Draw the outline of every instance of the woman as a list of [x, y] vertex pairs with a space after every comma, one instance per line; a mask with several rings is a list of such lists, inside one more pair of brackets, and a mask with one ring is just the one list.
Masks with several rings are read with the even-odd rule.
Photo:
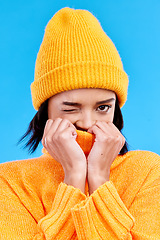
[[160, 239], [160, 157], [156, 154], [145, 151], [128, 151], [125, 139], [121, 133], [123, 125], [123, 120], [120, 109], [125, 103], [127, 96], [128, 77], [124, 71], [120, 57], [113, 43], [104, 32], [96, 18], [89, 12], [85, 10], [76, 10], [68, 8], [63, 8], [55, 14], [46, 27], [44, 38], [37, 57], [35, 72], [35, 79], [31, 86], [33, 105], [38, 112], [31, 122], [28, 130], [23, 138], [31, 134], [30, 139], [27, 144], [31, 152], [35, 150], [41, 140], [44, 147], [42, 156], [38, 158], [1, 164], [0, 170], [1, 180], [0, 201], [1, 205], [0, 216], [0, 239], [10, 240], [27, 239], [119, 239]]

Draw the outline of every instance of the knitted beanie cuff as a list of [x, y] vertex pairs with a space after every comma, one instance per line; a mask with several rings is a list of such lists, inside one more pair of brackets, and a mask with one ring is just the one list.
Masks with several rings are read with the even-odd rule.
[[108, 65], [104, 63], [100, 62], [88, 62], [78, 62], [61, 66], [53, 69], [54, 70], [49, 71], [44, 75], [40, 78], [35, 80], [31, 85], [31, 89], [33, 105], [36, 110], [38, 110], [41, 104], [46, 100], [56, 94], [61, 92], [70, 90], [74, 89], [87, 88], [99, 88], [111, 90], [115, 92], [118, 97], [120, 107], [123, 106], [127, 98], [125, 89], [127, 89], [128, 83], [128, 77], [126, 73], [122, 70], [112, 65]]

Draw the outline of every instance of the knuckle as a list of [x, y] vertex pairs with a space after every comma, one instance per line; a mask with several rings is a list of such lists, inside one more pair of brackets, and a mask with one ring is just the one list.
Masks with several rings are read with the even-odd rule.
[[120, 139], [122, 139], [120, 135], [119, 135], [117, 136], [116, 137], [116, 141], [118, 141], [118, 142], [122, 140]]
[[110, 135], [104, 135], [103, 138], [104, 141], [109, 143], [113, 141], [113, 137]]
[[63, 120], [59, 117], [55, 119], [55, 121], [59, 121]]
[[66, 139], [66, 134], [63, 132], [62, 132], [58, 134], [55, 134], [54, 139], [56, 142], [61, 142]]
[[54, 121], [52, 120], [53, 121], [53, 125], [59, 125], [62, 120], [59, 116], [58, 119], [57, 117]]
[[51, 144], [52, 142], [52, 137], [50, 136], [49, 135], [46, 139], [46, 143]]
[[62, 121], [64, 125], [65, 124], [67, 126], [68, 126], [72, 123], [67, 119], [63, 119]]
[[109, 136], [109, 139], [108, 140], [110, 143], [115, 141], [115, 140], [114, 136]]
[[97, 126], [98, 125], [102, 122], [98, 120], [96, 122]]
[[45, 128], [44, 131], [45, 131], [51, 127], [53, 120], [49, 119], [48, 119], [45, 124]]
[[52, 139], [53, 143], [54, 141], [58, 141], [59, 139], [59, 135], [61, 135], [56, 133], [52, 136]]
[[125, 137], [123, 135], [122, 140], [122, 144], [124, 145], [126, 141]]
[[93, 125], [92, 128], [93, 131], [97, 130], [99, 128], [95, 125]]
[[67, 134], [64, 132], [62, 132], [59, 136], [61, 141], [68, 139], [67, 138]]
[[50, 124], [54, 121], [52, 119], [48, 119], [46, 122], [46, 124]]
[[42, 137], [42, 142], [41, 140], [43, 147], [45, 144], [44, 137], [43, 139]]
[[114, 139], [115, 144], [118, 144], [122, 142], [122, 139], [120, 135], [117, 135]]
[[65, 118], [66, 119], [62, 119], [63, 122], [68, 123], [69, 121], [69, 120]]

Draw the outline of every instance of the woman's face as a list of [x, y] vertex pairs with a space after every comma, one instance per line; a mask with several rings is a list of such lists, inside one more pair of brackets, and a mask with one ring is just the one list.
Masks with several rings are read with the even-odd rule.
[[48, 115], [49, 119], [55, 120], [57, 118], [67, 119], [79, 130], [87, 131], [97, 121], [113, 122], [115, 105], [116, 99], [116, 94], [112, 91], [107, 90], [103, 89], [74, 89], [76, 90], [66, 91], [58, 94], [50, 98], [48, 102]]

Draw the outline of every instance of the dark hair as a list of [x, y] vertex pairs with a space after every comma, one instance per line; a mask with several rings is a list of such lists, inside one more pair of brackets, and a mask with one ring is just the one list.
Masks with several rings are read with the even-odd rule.
[[[123, 128], [124, 124], [123, 118], [120, 107], [119, 108], [119, 104], [117, 96], [116, 95], [116, 100], [115, 109], [113, 122], [114, 124], [114, 125], [119, 129], [120, 133]], [[125, 140], [125, 143], [119, 154], [122, 155], [128, 152], [128, 144]]]
[[48, 120], [48, 99], [43, 103], [42, 103], [39, 109], [31, 121], [28, 128], [26, 132], [20, 139], [18, 142], [18, 144], [22, 142], [28, 138], [29, 136], [29, 139], [25, 145], [24, 144], [24, 148], [29, 148], [28, 151], [31, 155], [35, 151], [39, 144], [42, 139], [45, 125], [47, 120]]
[[[24, 148], [29, 148], [28, 150], [31, 155], [34, 151], [35, 151], [39, 144], [42, 139], [45, 125], [47, 120], [48, 120], [48, 100], [46, 100], [40, 107], [38, 111], [33, 118], [30, 123], [28, 128], [26, 132], [21, 138], [18, 143], [19, 143], [23, 141], [28, 137], [29, 137], [29, 139], [25, 145]], [[116, 99], [115, 110], [113, 124], [121, 131], [123, 127], [123, 117], [119, 106], [118, 99], [117, 97]], [[119, 154], [122, 155], [128, 152], [128, 145], [126, 141], [125, 143]]]

